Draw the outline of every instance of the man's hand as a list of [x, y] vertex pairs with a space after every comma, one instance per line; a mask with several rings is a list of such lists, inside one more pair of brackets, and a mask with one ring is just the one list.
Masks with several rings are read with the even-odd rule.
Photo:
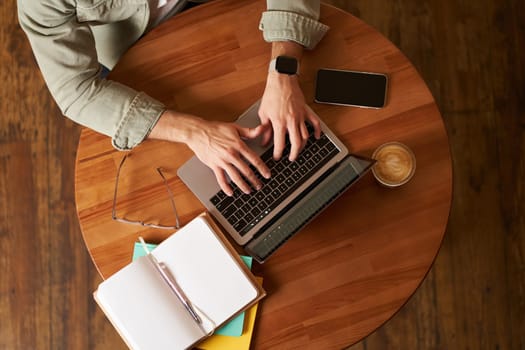
[[202, 162], [212, 169], [222, 190], [228, 195], [233, 195], [233, 190], [229, 182], [227, 176], [245, 193], [251, 193], [250, 185], [245, 180], [246, 178], [253, 188], [259, 189], [261, 184], [249, 165], [251, 164], [264, 178], [269, 178], [271, 173], [260, 157], [247, 146], [243, 139], [254, 139], [264, 132], [265, 126], [261, 125], [256, 128], [245, 128], [232, 123], [208, 121], [194, 116], [166, 110], [149, 135], [150, 138], [184, 143], [188, 145]]
[[[314, 133], [315, 137], [319, 138], [321, 132], [320, 127], [320, 123], [317, 117], [306, 105], [303, 93], [300, 87], [297, 75], [289, 75], [272, 71], [268, 73], [266, 85], [259, 110], [259, 115], [262, 125], [266, 126], [263, 136], [263, 143], [267, 144], [271, 139], [273, 134], [274, 152], [273, 156], [275, 160], [281, 158], [286, 144], [286, 135], [288, 134], [291, 146], [289, 160], [294, 161], [304, 146], [309, 136], [305, 122], [310, 123], [314, 128]], [[303, 47], [297, 43], [284, 41], [282, 42], [272, 42], [272, 59], [278, 56], [288, 56], [296, 58], [299, 61], [302, 55]]]
[[273, 130], [274, 153], [273, 155], [274, 159], [280, 159], [286, 144], [286, 134], [288, 134], [291, 146], [289, 160], [294, 161], [306, 143], [309, 136], [305, 123], [306, 122], [310, 123], [314, 128], [316, 137], [320, 138], [320, 123], [316, 115], [312, 113], [310, 109], [306, 107], [305, 100], [296, 75], [291, 75], [281, 74], [277, 72], [269, 72], [266, 87], [264, 92], [259, 110], [259, 116], [261, 120], [261, 124], [267, 126], [262, 139], [265, 145], [271, 140]]

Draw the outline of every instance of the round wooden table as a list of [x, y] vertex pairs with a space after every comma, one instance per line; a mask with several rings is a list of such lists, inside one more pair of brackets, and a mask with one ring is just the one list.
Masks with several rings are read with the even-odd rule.
[[[451, 205], [452, 189], [452, 168], [447, 135], [439, 111], [431, 94], [416, 70], [402, 53], [378, 32], [355, 17], [331, 6], [322, 5], [321, 20], [332, 28], [315, 50], [305, 53], [301, 67], [300, 81], [308, 103], [345, 143], [353, 153], [369, 156], [378, 145], [393, 140], [405, 143], [415, 152], [418, 168], [410, 183], [396, 189], [387, 189], [377, 184], [370, 173], [282, 247], [263, 266], [255, 266], [255, 273], [264, 277], [264, 287], [269, 294], [260, 304], [253, 343], [253, 349], [339, 349], [360, 341], [390, 318], [412, 295], [431, 267], [442, 242]], [[216, 120], [233, 120], [263, 94], [271, 46], [263, 41], [258, 22], [266, 6], [263, 0], [218, 0], [192, 9], [175, 17], [143, 37], [121, 60], [109, 77], [152, 95], [172, 108]], [[140, 234], [152, 242], [159, 242], [173, 232], [119, 223], [111, 219], [116, 170], [124, 154], [113, 149], [109, 138], [84, 128], [78, 147], [75, 178], [77, 211], [85, 243], [101, 276], [106, 278], [130, 262], [134, 243]], [[128, 218], [165, 223], [175, 223], [163, 182], [154, 168], [162, 167], [173, 192], [181, 223], [186, 223], [203, 211], [203, 207], [176, 175], [177, 168], [193, 155], [185, 145], [148, 140], [132, 151], [122, 170], [117, 201], [117, 213]], [[316, 104], [313, 100], [316, 71], [321, 67], [379, 72], [389, 74], [389, 86], [387, 106], [378, 110]]]

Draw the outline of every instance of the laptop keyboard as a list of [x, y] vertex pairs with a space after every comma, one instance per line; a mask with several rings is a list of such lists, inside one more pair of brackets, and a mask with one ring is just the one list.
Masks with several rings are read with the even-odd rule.
[[271, 179], [266, 179], [251, 167], [262, 183], [262, 187], [259, 191], [252, 190], [251, 194], [246, 194], [233, 184], [234, 193], [231, 197], [226, 195], [222, 190], [213, 196], [210, 201], [235, 229], [240, 235], [244, 235], [269, 214], [286, 198], [309, 179], [312, 175], [332, 158], [341, 151], [332, 142], [323, 132], [318, 140], [314, 138], [313, 129], [310, 125], [308, 129], [310, 135], [305, 147], [294, 162], [289, 162], [290, 143], [288, 142], [280, 160], [276, 161], [273, 158], [273, 147], [269, 148], [261, 157], [271, 171]]

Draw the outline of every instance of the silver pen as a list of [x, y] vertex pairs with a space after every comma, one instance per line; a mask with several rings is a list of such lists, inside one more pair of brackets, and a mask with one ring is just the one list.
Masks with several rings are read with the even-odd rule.
[[139, 241], [140, 241], [146, 253], [149, 260], [160, 274], [165, 282], [167, 283], [170, 288], [176, 295], [186, 309], [203, 330], [202, 321], [198, 314], [196, 313], [191, 304], [191, 303], [182, 290], [174, 278], [165, 264], [158, 261], [154, 255], [150, 251], [142, 237], [139, 237]]

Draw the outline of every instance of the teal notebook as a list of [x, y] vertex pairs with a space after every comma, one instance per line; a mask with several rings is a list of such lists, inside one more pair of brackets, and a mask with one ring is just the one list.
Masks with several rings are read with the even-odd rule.
[[[243, 331], [245, 312], [243, 312], [222, 327], [216, 330], [213, 334], [218, 334], [226, 336], [241, 336]], [[147, 255], [140, 242], [136, 242], [134, 246], [133, 254], [132, 259], [134, 260], [139, 257]], [[252, 262], [252, 257], [240, 255], [243, 261], [251, 270]], [[157, 245], [148, 243], [147, 245], [148, 249], [153, 250]]]

